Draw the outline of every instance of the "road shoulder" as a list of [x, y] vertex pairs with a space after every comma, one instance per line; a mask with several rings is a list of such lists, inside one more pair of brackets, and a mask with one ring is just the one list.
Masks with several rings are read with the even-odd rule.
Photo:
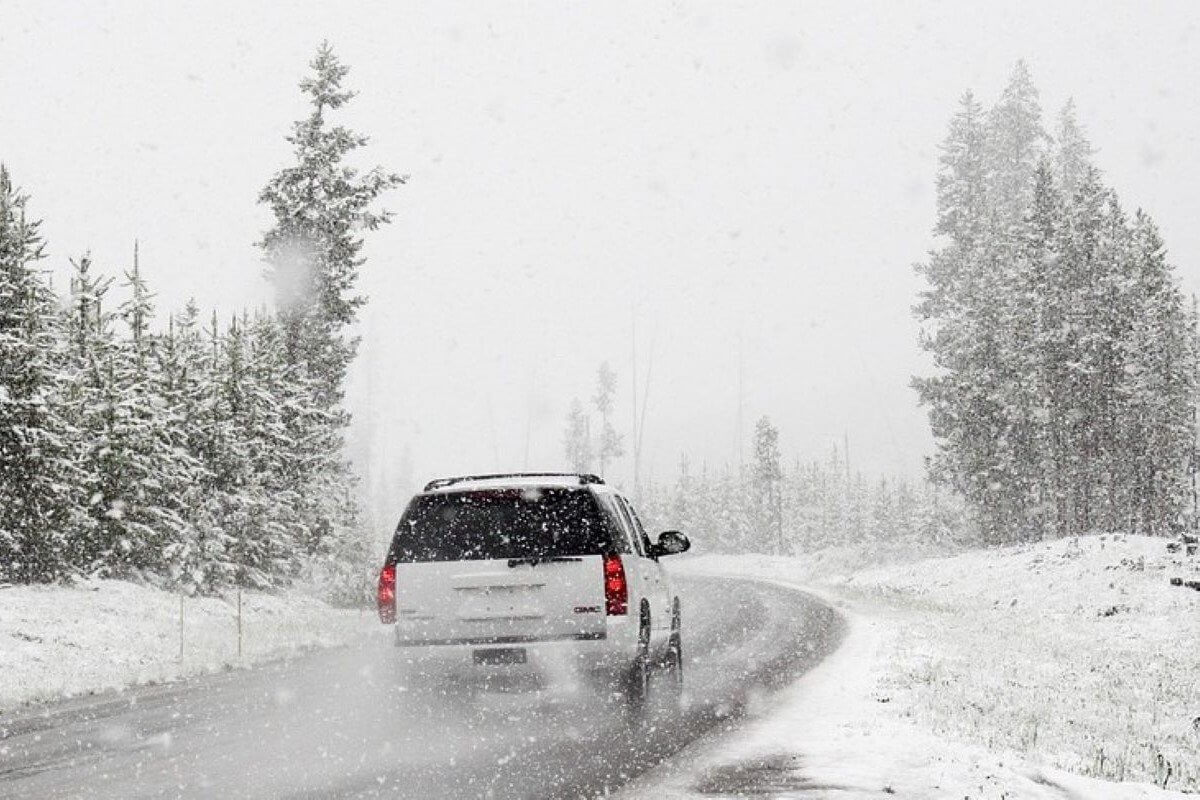
[[[620, 797], [676, 800], [716, 796], [836, 797], [841, 798], [895, 796], [910, 798], [965, 797], [980, 800], [1105, 797], [1119, 800], [1181, 798], [1187, 796], [1143, 783], [1116, 783], [1063, 771], [1036, 751], [1021, 752], [997, 743], [990, 745], [943, 729], [938, 731], [913, 703], [910, 669], [914, 647], [928, 649], [915, 655], [935, 662], [944, 657], [937, 635], [917, 640], [912, 631], [944, 618], [946, 594], [925, 593], [914, 599], [895, 591], [883, 574], [860, 575], [853, 591], [840, 578], [814, 582], [794, 559], [710, 557], [696, 560], [686, 568], [698, 572], [752, 576], [822, 596], [845, 615], [849, 630], [841, 649], [766, 703], [732, 734], [701, 739], [670, 762], [625, 788]], [[787, 576], [805, 575], [804, 586]], [[928, 572], [918, 571], [916, 578], [928, 580]]]

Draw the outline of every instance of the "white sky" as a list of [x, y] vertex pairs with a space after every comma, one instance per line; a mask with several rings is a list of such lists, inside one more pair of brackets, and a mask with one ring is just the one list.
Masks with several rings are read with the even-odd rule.
[[[598, 361], [609, 358], [620, 376], [619, 427], [627, 434], [631, 308], [637, 307], [641, 356], [655, 348], [645, 448], [654, 476], [672, 478], [681, 452], [714, 466], [735, 457], [738, 339], [744, 344], [744, 436], [763, 412], [777, 421], [788, 456], [821, 456], [848, 431], [853, 460], [866, 471], [916, 476], [931, 440], [907, 380], [924, 368], [910, 311], [918, 285], [910, 267], [930, 247], [936, 150], [958, 97], [968, 86], [990, 104], [1018, 57], [1028, 59], [1049, 117], [1072, 94], [1108, 177], [1127, 203], [1155, 214], [1190, 292], [1200, 288], [1199, 5], [1129, 3], [304, 3], [18, 3], [0, 0], [0, 156], [33, 199], [56, 265], [89, 247], [101, 268], [125, 268], [136, 236], [164, 312], [188, 299], [230, 313], [269, 298], [253, 243], [269, 220], [254, 199], [271, 172], [291, 158], [282, 135], [304, 110], [296, 85], [320, 39], [327, 37], [353, 70], [348, 83], [360, 93], [343, 120], [373, 137], [366, 159], [412, 175], [410, 183], [387, 198], [398, 220], [370, 240], [362, 288], [371, 297], [352, 399], [376, 481], [388, 481], [405, 443], [412, 447], [417, 478], [460, 471], [561, 466], [561, 428], [572, 396], [589, 397]], [[525, 464], [526, 428], [532, 411], [531, 459]]]

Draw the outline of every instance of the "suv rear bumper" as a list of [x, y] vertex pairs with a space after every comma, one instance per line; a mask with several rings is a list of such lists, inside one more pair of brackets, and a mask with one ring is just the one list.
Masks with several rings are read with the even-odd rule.
[[[486, 682], [491, 679], [509, 676], [540, 676], [551, 680], [579, 676], [610, 680], [620, 675], [637, 658], [637, 621], [624, 616], [607, 619], [606, 630], [599, 634], [579, 634], [550, 638], [502, 636], [449, 640], [410, 640], [403, 637], [403, 630], [397, 628], [395, 643], [398, 657], [404, 665], [427, 677], [446, 676], [461, 680]], [[499, 655], [496, 651], [523, 651], [523, 663], [491, 663], [488, 654]]]

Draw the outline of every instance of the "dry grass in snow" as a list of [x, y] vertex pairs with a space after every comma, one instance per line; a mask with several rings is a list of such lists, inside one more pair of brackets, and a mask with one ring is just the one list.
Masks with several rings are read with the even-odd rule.
[[853, 563], [841, 556], [805, 558], [702, 556], [689, 560], [685, 570], [770, 578], [811, 587], [845, 609], [854, 624], [845, 651], [801, 681], [781, 711], [756, 721], [742, 740], [699, 755], [691, 777], [645, 791], [684, 798], [735, 751], [738, 759], [797, 757], [810, 784], [794, 796], [819, 796], [822, 781], [841, 798], [890, 790], [906, 797], [1018, 798], [1022, 797], [1125, 798], [1174, 795], [1152, 787], [1200, 793], [1200, 592], [1170, 585], [1170, 578], [1200, 579], [1200, 559], [1168, 553], [1164, 538], [1097, 536], [977, 551], [839, 573], [831, 565]]
[[895, 667], [881, 688], [894, 694], [898, 710], [934, 732], [1034, 756], [1067, 771], [1120, 781], [1135, 780], [1200, 792], [1200, 592], [1169, 585], [1170, 576], [1195, 577], [1200, 561], [1166, 553], [1165, 540], [1145, 537], [1095, 536], [917, 562], [901, 567], [872, 569], [831, 584], [836, 591], [889, 615], [900, 630], [891, 658]]

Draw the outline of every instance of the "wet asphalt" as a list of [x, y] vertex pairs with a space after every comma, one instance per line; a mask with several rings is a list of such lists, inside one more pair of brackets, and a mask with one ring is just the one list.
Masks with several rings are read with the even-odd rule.
[[835, 649], [845, 632], [841, 616], [815, 598], [784, 588], [745, 580], [691, 577], [677, 580], [684, 608], [685, 692], [683, 710], [658, 709], [644, 719], [634, 721], [612, 697], [570, 682], [530, 692], [470, 692], [447, 686], [414, 686], [396, 669], [396, 652], [386, 637], [261, 667], [32, 708], [0, 719], [0, 798], [21, 798], [573, 798], [603, 795], [671, 756], [699, 737], [720, 735], [737, 726], [748, 705], [795, 679]]

